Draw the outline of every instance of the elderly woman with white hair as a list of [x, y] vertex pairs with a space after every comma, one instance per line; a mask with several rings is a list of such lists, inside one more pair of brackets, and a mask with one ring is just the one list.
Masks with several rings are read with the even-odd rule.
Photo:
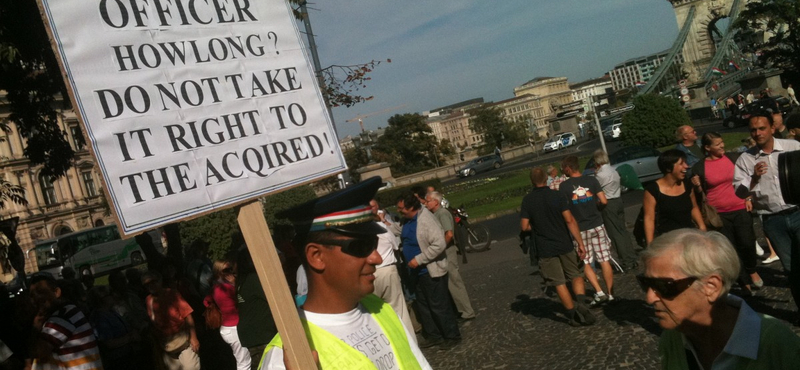
[[737, 254], [726, 237], [717, 232], [706, 232], [693, 229], [679, 229], [664, 234], [654, 240], [642, 254], [645, 273], [636, 277], [646, 294], [646, 302], [653, 306], [660, 326], [665, 329], [660, 340], [659, 350], [663, 369], [781, 369], [796, 368], [800, 362], [800, 338], [781, 322], [773, 317], [756, 313], [740, 298], [728, 294], [731, 285], [737, 279], [740, 267]]

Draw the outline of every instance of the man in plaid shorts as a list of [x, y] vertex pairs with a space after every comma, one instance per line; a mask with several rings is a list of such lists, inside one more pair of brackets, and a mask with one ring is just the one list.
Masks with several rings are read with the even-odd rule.
[[[570, 210], [578, 223], [582, 239], [587, 251], [584, 260], [584, 273], [596, 292], [593, 299], [589, 304], [590, 307], [598, 307], [614, 299], [612, 295], [613, 283], [613, 271], [610, 261], [610, 243], [603, 223], [602, 214], [599, 208], [607, 205], [607, 199], [598, 180], [590, 176], [583, 177], [579, 169], [577, 156], [568, 156], [562, 160], [562, 172], [569, 178], [560, 185], [559, 192], [569, 199]], [[596, 274], [591, 265], [596, 260], [600, 264], [608, 293], [603, 292]]]

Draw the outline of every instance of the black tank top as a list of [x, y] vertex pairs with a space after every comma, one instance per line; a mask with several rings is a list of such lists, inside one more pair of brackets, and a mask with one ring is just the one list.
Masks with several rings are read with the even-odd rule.
[[682, 228], [696, 228], [691, 216], [692, 207], [691, 194], [692, 189], [687, 180], [683, 182], [685, 190], [683, 194], [676, 196], [672, 196], [661, 193], [658, 183], [654, 181], [646, 186], [645, 190], [651, 194], [656, 200], [655, 235], [659, 235], [674, 230]]

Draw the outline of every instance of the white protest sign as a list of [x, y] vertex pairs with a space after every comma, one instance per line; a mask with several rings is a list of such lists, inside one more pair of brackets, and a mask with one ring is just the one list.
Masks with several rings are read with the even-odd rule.
[[81, 117], [122, 231], [128, 235], [343, 171], [346, 166], [309, 60], [303, 49], [291, 10], [285, 0], [40, 0], [73, 95], [74, 107]]

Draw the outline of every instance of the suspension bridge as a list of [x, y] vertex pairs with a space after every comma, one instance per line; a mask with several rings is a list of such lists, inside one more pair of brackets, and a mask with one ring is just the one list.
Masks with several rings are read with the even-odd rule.
[[[690, 109], [704, 108], [710, 105], [710, 100], [724, 98], [744, 90], [757, 90], [768, 87], [779, 93], [783, 91], [779, 78], [780, 71], [754, 67], [755, 56], [743, 52], [737, 43], [739, 32], [733, 26], [746, 4], [746, 0], [668, 0], [673, 6], [680, 29], [678, 35], [666, 56], [645, 86], [639, 89], [638, 94], [655, 93], [677, 97], [681, 94], [689, 96], [684, 100]], [[724, 31], [717, 28], [717, 22], [723, 19], [728, 19], [728, 26]]]

